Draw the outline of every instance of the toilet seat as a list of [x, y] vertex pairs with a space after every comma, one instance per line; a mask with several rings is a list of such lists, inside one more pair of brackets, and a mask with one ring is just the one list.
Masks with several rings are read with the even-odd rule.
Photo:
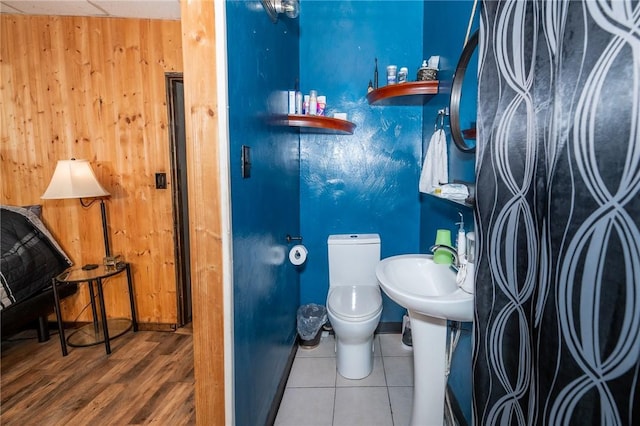
[[361, 285], [363, 286], [338, 286], [331, 288], [329, 294], [327, 302], [327, 308], [336, 316], [343, 319], [353, 321], [364, 321], [378, 315], [382, 309], [382, 299], [379, 288], [375, 286]]

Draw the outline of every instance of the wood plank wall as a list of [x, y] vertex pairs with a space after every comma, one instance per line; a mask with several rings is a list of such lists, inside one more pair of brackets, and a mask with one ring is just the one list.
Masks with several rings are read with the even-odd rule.
[[[99, 204], [84, 210], [76, 200], [40, 200], [59, 159], [80, 158], [89, 159], [100, 182], [112, 195], [107, 204], [112, 252], [122, 254], [132, 265], [138, 315], [141, 322], [171, 324], [177, 322], [176, 281], [171, 187], [169, 135], [164, 72], [182, 72], [181, 21], [76, 17], [2, 15], [0, 19], [0, 175], [0, 203], [12, 205], [43, 204], [44, 221], [74, 262], [78, 265], [101, 262], [104, 254]], [[105, 289], [109, 316], [128, 316], [126, 280], [114, 277]], [[88, 320], [87, 295], [85, 290], [63, 308], [65, 321]], [[169, 190], [155, 190], [155, 172], [167, 172]]]
[[[189, 212], [193, 307], [194, 356], [196, 423], [203, 426], [233, 424], [233, 412], [225, 413], [225, 355], [224, 347], [233, 343], [224, 341], [224, 309], [223, 274], [222, 209], [229, 209], [228, 203], [223, 206], [221, 198], [220, 144], [229, 142], [220, 139], [218, 123], [219, 116], [218, 89], [216, 82], [217, 60], [215, 22], [216, 14], [224, 13], [219, 9], [222, 3], [203, 0], [182, 0], [181, 5], [181, 15], [183, 30], [184, 61], [189, 64], [184, 73], [187, 151], [189, 198]], [[199, 58], [195, 62], [188, 58]]]

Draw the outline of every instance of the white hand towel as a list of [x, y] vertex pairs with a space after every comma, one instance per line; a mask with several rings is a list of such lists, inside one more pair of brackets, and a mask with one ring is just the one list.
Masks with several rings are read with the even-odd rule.
[[444, 198], [455, 199], [466, 199], [469, 195], [469, 191], [467, 186], [463, 184], [444, 184], [446, 185], [441, 185], [440, 190], [440, 196]]
[[432, 193], [436, 188], [440, 187], [440, 183], [448, 183], [448, 168], [447, 151], [446, 136], [444, 130], [440, 129], [435, 131], [430, 140], [426, 155], [424, 161], [419, 182], [419, 191], [425, 193]]

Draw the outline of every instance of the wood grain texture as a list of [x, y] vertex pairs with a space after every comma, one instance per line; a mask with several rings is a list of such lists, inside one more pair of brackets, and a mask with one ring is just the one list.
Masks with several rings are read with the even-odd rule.
[[188, 328], [175, 333], [157, 332], [130, 332], [113, 340], [113, 353], [107, 357], [101, 345], [82, 348], [71, 348], [67, 357], [62, 357], [56, 334], [46, 343], [38, 343], [32, 330], [16, 336], [31, 339], [8, 342], [3, 340], [1, 366], [2, 410], [0, 421], [3, 425], [58, 425], [97, 424], [110, 425], [159, 424], [184, 425], [195, 424], [193, 366], [191, 362], [193, 354], [192, 335]]
[[[40, 200], [59, 159], [88, 158], [101, 184], [112, 194], [107, 206], [112, 253], [123, 255], [132, 265], [136, 304], [140, 322], [161, 323], [177, 323], [177, 311], [174, 241], [172, 213], [171, 179], [166, 190], [155, 190], [154, 177], [155, 172], [170, 172], [169, 134], [164, 73], [182, 71], [182, 39], [180, 22], [136, 19], [41, 16], [1, 15], [0, 23], [0, 203], [12, 205], [43, 204], [44, 221], [76, 265], [101, 262], [104, 254], [99, 205], [84, 210], [76, 200]], [[108, 315], [112, 317], [125, 316], [129, 309], [126, 281], [116, 278], [105, 289]], [[82, 312], [88, 301], [86, 287], [63, 305], [64, 321], [89, 320], [88, 311]]]
[[190, 57], [199, 59], [190, 61], [184, 72], [189, 203], [190, 245], [192, 278], [194, 346], [194, 368], [196, 380], [196, 419], [198, 425], [224, 425], [230, 417], [225, 417], [223, 276], [222, 264], [221, 197], [220, 183], [217, 88], [215, 79], [217, 67], [216, 59], [215, 18], [214, 1], [182, 0], [181, 7], [183, 33], [182, 46], [186, 63]]

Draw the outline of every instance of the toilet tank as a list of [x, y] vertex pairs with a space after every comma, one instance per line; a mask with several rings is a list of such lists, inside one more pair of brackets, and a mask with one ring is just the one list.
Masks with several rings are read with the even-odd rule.
[[343, 234], [339, 235], [330, 235], [328, 239], [329, 281], [330, 287], [341, 285], [367, 285], [378, 286], [375, 270], [380, 258], [380, 236], [377, 234]]

